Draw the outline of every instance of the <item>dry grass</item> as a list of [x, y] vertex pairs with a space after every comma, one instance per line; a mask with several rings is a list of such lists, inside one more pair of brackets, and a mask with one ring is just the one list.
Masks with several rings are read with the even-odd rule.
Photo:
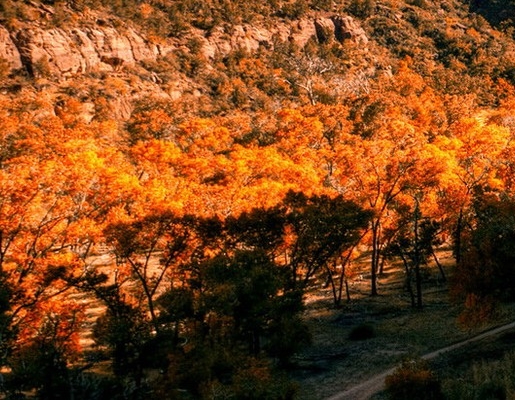
[[[403, 287], [403, 272], [399, 265], [391, 265], [386, 269], [385, 274], [380, 280], [380, 296], [372, 297], [368, 296], [369, 284], [365, 281], [354, 282], [352, 286], [352, 301], [338, 310], [331, 307], [331, 293], [321, 288], [311, 294], [305, 316], [313, 335], [313, 345], [298, 355], [295, 360], [298, 367], [291, 374], [300, 384], [299, 400], [324, 399], [356, 384], [399, 363], [404, 358], [420, 355], [462, 340], [488, 328], [484, 326], [473, 328], [458, 327], [457, 318], [461, 308], [451, 302], [448, 295], [447, 285], [437, 281], [438, 271], [436, 267], [428, 269], [428, 278], [424, 284], [424, 306], [422, 310], [413, 309], [410, 305], [409, 297]], [[375, 337], [360, 341], [352, 341], [348, 339], [349, 334], [355, 327], [364, 324], [372, 327], [376, 333]], [[452, 261], [450, 253], [440, 255], [448, 268]], [[500, 319], [508, 320], [512, 313], [504, 313]], [[496, 324], [503, 322], [498, 320], [491, 323]]]

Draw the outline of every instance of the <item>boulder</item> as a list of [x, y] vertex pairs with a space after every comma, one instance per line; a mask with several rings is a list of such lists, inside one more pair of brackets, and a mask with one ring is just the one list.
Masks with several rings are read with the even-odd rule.
[[335, 30], [335, 36], [338, 41], [342, 42], [346, 40], [350, 39], [361, 45], [366, 45], [368, 42], [368, 37], [363, 29], [352, 17], [348, 16], [336, 16], [332, 18]]
[[333, 21], [329, 18], [317, 18], [314, 22], [316, 34], [317, 38], [320, 43], [325, 43], [335, 39], [335, 25]]

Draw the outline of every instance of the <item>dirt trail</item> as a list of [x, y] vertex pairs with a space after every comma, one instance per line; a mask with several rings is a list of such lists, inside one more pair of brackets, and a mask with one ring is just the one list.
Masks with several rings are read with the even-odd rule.
[[[384, 389], [384, 379], [395, 371], [396, 367], [393, 367], [347, 390], [338, 393], [328, 398], [327, 400], [367, 400], [375, 394]], [[423, 355], [421, 358], [427, 360], [431, 360], [444, 353], [454, 350], [471, 343], [503, 332], [515, 328], [515, 322], [511, 322], [511, 323], [489, 330], [473, 337], [454, 344]]]

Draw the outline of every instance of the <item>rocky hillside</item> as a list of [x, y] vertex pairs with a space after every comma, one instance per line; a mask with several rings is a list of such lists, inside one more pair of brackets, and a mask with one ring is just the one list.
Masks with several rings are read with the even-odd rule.
[[[335, 97], [365, 90], [381, 76], [396, 70], [399, 61], [409, 59], [413, 68], [438, 90], [450, 94], [474, 93], [483, 104], [494, 102], [489, 94], [490, 80], [504, 79], [515, 82], [515, 47], [513, 43], [511, 20], [497, 17], [489, 24], [490, 10], [458, 1], [429, 2], [417, 0], [411, 2], [362, 0], [310, 3], [304, 0], [268, 2], [264, 5], [248, 6], [239, 1], [199, 4], [187, 1], [135, 1], [115, 2], [89, 1], [30, 1], [18, 2], [5, 0], [0, 3], [0, 67], [1, 89], [4, 94], [16, 96], [20, 90], [33, 93], [45, 92], [53, 104], [67, 97], [78, 99], [88, 120], [108, 115], [127, 120], [140, 100], [151, 96], [166, 101], [179, 100], [194, 103], [199, 114], [218, 114], [234, 108], [264, 107], [266, 103], [333, 101]], [[246, 72], [233, 67], [244, 57], [260, 63], [251, 79]], [[496, 8], [502, 8], [503, 2], [496, 2]], [[508, 1], [503, 8], [509, 11]]]
[[[366, 45], [369, 39], [357, 20], [350, 15], [335, 13], [308, 13], [297, 20], [276, 19], [272, 24], [256, 23], [229, 24], [221, 23], [208, 30], [187, 23], [178, 35], [157, 36], [138, 23], [114, 15], [105, 7], [93, 8], [77, 5], [81, 2], [42, 2], [30, 1], [20, 5], [5, 3], [0, 28], [0, 59], [2, 63], [2, 89], [4, 93], [18, 91], [22, 89], [49, 90], [56, 95], [69, 93], [75, 85], [87, 86], [89, 81], [96, 82], [115, 76], [131, 86], [130, 91], [124, 91], [123, 96], [128, 103], [115, 107], [116, 114], [126, 120], [130, 115], [131, 107], [130, 103], [142, 95], [150, 93], [174, 100], [188, 93], [198, 97], [203, 88], [203, 76], [192, 71], [175, 64], [182, 58], [197, 58], [196, 62], [202, 63], [202, 70], [216, 70], [216, 61], [238, 51], [252, 54], [264, 49], [272, 51], [277, 43], [291, 43], [302, 49], [310, 41], [321, 43], [335, 40], [341, 43], [350, 40], [360, 45]], [[155, 11], [149, 3], [139, 4], [141, 13], [146, 5], [149, 20]], [[92, 100], [88, 95], [81, 100]], [[7, 18], [8, 13], [16, 16]]]
[[[54, 27], [44, 21], [56, 13], [51, 7], [41, 5], [35, 8], [43, 19], [25, 23], [15, 28], [1, 26], [0, 31], [0, 55], [7, 63], [11, 72], [24, 72], [33, 77], [38, 77], [47, 73], [56, 79], [69, 79], [81, 74], [97, 71], [112, 71], [123, 65], [131, 65], [166, 57], [171, 53], [180, 49], [181, 42], [172, 40], [152, 41], [145, 30], [116, 20], [102, 18], [102, 14], [98, 12], [78, 12], [75, 16], [78, 22], [76, 26]], [[342, 16], [336, 14], [329, 16], [307, 17], [291, 23], [281, 22], [272, 28], [248, 24], [231, 26], [217, 26], [208, 32], [198, 29], [193, 29], [185, 34], [188, 40], [199, 40], [201, 54], [211, 61], [220, 56], [224, 57], [237, 49], [252, 53], [258, 51], [260, 47], [273, 48], [275, 39], [284, 42], [290, 41], [303, 48], [310, 39], [315, 39], [319, 42], [326, 42], [334, 39], [342, 42], [347, 39], [351, 39], [360, 44], [366, 45], [368, 38], [359, 24], [350, 16]], [[46, 66], [46, 70], [42, 71], [42, 64]]]

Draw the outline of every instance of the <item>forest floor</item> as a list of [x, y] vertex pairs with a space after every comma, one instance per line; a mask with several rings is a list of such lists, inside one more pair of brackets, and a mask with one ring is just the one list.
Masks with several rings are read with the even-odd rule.
[[[402, 360], [417, 357], [473, 337], [496, 326], [514, 321], [515, 305], [506, 305], [500, 309], [494, 321], [473, 327], [462, 326], [457, 320], [462, 308], [450, 298], [447, 284], [442, 282], [436, 267], [429, 267], [424, 271], [426, 277], [423, 287], [423, 309], [412, 309], [409, 296], [404, 287], [404, 276], [402, 265], [392, 264], [385, 268], [385, 274], [379, 279], [378, 296], [370, 297], [370, 283], [365, 279], [351, 283], [351, 300], [336, 310], [332, 305], [332, 296], [329, 289], [321, 288], [310, 293], [304, 317], [313, 335], [313, 345], [296, 355], [291, 375], [299, 386], [299, 400], [316, 400], [327, 399], [399, 365]], [[474, 343], [449, 352], [435, 358], [431, 362], [432, 369], [443, 379], [458, 375], [477, 360], [502, 356], [502, 352], [513, 348], [515, 337], [514, 330]], [[358, 326], [366, 326], [374, 331], [374, 337], [364, 340], [349, 340], [349, 333]], [[450, 275], [453, 261], [449, 251], [439, 255], [446, 272]], [[373, 399], [385, 398], [380, 394]]]

